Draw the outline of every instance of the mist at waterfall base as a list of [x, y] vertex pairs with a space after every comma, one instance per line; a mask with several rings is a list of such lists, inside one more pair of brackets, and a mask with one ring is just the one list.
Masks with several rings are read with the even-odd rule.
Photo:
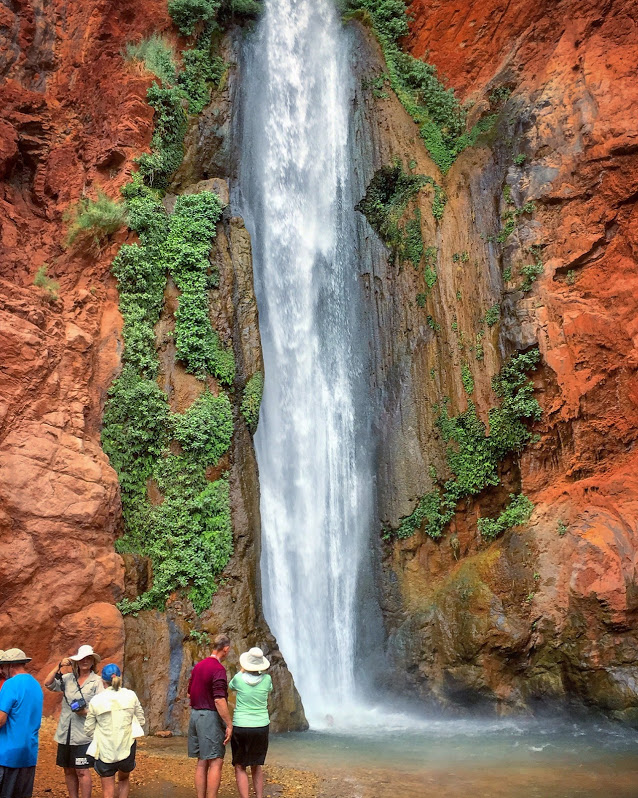
[[362, 667], [363, 660], [381, 662], [382, 625], [373, 587], [371, 551], [373, 484], [371, 465], [370, 398], [366, 378], [367, 337], [360, 324], [355, 203], [350, 180], [349, 107], [352, 94], [347, 36], [331, 0], [267, 0], [257, 29], [244, 46], [242, 69], [240, 182], [238, 203], [252, 237], [254, 270], [265, 368], [265, 386], [255, 443], [260, 479], [262, 538], [261, 567], [264, 613], [296, 682], [311, 726], [350, 722], [366, 711], [365, 697], [373, 667]]

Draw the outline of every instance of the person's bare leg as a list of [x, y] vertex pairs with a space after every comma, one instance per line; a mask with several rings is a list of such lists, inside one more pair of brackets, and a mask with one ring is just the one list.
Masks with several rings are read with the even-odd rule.
[[91, 771], [87, 768], [83, 769], [76, 769], [76, 773], [78, 778], [79, 792], [79, 798], [91, 798], [92, 784]]
[[69, 798], [79, 798], [79, 787], [76, 768], [64, 768], [65, 781], [69, 795]]
[[249, 784], [247, 768], [241, 765], [235, 765], [235, 774], [237, 786], [240, 798], [249, 798]]
[[263, 798], [264, 780], [263, 765], [257, 765], [255, 766], [251, 766], [251, 771], [253, 786], [255, 792], [256, 798]]
[[116, 794], [116, 789], [115, 776], [111, 777], [101, 777], [101, 781], [102, 793], [103, 798], [115, 798]]
[[218, 798], [218, 793], [222, 774], [223, 758], [217, 758], [209, 761], [207, 779], [206, 798]]
[[198, 759], [195, 775], [195, 782], [197, 798], [206, 798], [207, 786], [207, 779], [209, 764], [211, 760], [204, 760]]
[[118, 786], [119, 792], [116, 798], [128, 798], [129, 794], [130, 784], [130, 773], [120, 771], [118, 774]]

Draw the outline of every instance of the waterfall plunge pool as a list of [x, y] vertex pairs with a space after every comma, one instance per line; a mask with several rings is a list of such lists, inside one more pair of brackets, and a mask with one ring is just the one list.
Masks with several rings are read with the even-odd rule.
[[462, 798], [606, 798], [638, 798], [638, 733], [608, 722], [571, 723], [564, 719], [446, 720], [417, 721], [413, 730], [395, 728], [390, 722], [387, 727], [345, 732], [335, 730], [273, 735], [269, 759], [279, 765], [318, 771], [325, 780], [324, 795], [328, 798], [396, 798]]
[[[371, 726], [345, 732], [338, 729], [271, 735], [267, 765], [317, 773], [322, 781], [316, 798], [504, 798], [638, 798], [638, 732], [605, 721], [571, 722], [563, 717], [538, 719], [415, 719], [412, 725], [399, 728], [391, 718], [387, 726]], [[143, 750], [152, 757], [172, 760], [179, 759], [189, 772], [193, 760], [186, 761], [186, 739], [178, 737], [165, 740], [150, 737], [143, 740]], [[181, 785], [166, 783], [162, 793], [155, 785], [134, 789], [139, 798], [156, 798], [160, 795], [182, 798], [193, 793]], [[225, 798], [236, 794], [230, 768], [225, 773], [221, 795]], [[293, 794], [272, 783], [265, 791], [268, 797]], [[304, 798], [312, 798], [302, 792], [293, 792]]]

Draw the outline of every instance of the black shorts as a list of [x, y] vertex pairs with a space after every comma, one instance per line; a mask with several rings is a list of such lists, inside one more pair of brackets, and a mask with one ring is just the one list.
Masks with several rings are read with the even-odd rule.
[[29, 767], [13, 768], [0, 766], [0, 798], [31, 798], [33, 791], [35, 772], [35, 766]]
[[87, 751], [90, 743], [79, 745], [69, 745], [59, 743], [57, 751], [56, 760], [57, 765], [64, 768], [83, 769], [90, 768], [93, 764], [93, 758], [87, 755]]
[[100, 777], [113, 777], [119, 772], [131, 773], [136, 767], [135, 757], [136, 753], [136, 741], [134, 741], [131, 748], [128, 756], [123, 760], [113, 763], [107, 763], [98, 759], [94, 761], [94, 769]]
[[231, 739], [232, 757], [232, 765], [240, 765], [244, 767], [264, 764], [268, 748], [269, 734], [269, 725], [254, 728], [246, 727], [240, 727], [234, 726]]

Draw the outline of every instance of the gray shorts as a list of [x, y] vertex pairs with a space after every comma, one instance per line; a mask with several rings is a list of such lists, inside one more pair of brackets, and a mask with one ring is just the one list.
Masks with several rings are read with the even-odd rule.
[[205, 760], [224, 758], [225, 752], [224, 739], [226, 731], [226, 726], [216, 711], [192, 709], [190, 718], [188, 734], [188, 756], [194, 758]]

